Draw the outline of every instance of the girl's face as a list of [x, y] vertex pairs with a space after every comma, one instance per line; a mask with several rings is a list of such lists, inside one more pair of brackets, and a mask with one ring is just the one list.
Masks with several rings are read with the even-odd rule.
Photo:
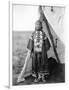
[[36, 23], [35, 26], [36, 30], [37, 30], [41, 29], [42, 25], [41, 27], [40, 23]]

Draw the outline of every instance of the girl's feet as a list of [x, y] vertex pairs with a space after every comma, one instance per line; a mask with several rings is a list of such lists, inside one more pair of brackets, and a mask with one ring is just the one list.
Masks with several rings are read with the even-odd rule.
[[42, 81], [45, 82], [46, 82], [44, 74], [42, 74]]
[[39, 79], [37, 78], [36, 77], [34, 81], [35, 83], [39, 82]]

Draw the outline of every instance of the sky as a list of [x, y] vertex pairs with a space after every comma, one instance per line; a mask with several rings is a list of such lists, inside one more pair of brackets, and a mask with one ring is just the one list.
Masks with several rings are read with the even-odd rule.
[[13, 30], [18, 31], [30, 31], [28, 30], [32, 31], [33, 30], [34, 32], [34, 29], [35, 25], [34, 27], [36, 20], [40, 19], [39, 18], [38, 10], [38, 6], [34, 7], [36, 6], [30, 6], [18, 5], [14, 5], [13, 8]]

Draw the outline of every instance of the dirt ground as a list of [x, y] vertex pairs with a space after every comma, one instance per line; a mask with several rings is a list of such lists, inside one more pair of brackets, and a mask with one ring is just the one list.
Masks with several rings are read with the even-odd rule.
[[44, 84], [55, 83], [53, 84], [58, 83], [64, 83], [65, 81], [65, 65], [63, 64], [61, 64], [57, 66], [55, 70], [53, 70], [53, 71], [48, 78], [47, 80], [46, 78], [46, 82], [43, 82], [41, 81], [37, 83], [34, 82], [34, 77], [32, 77], [32, 75], [29, 76], [24, 79], [27, 79], [23, 82], [17, 83], [17, 79], [18, 75], [17, 73], [13, 79], [13, 85], [25, 85], [38, 84]]

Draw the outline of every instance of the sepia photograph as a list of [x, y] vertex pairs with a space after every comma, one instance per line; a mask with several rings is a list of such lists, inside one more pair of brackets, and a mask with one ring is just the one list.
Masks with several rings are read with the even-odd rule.
[[65, 83], [65, 49], [64, 32], [64, 21], [65, 7], [59, 6], [52, 6], [44, 5], [20, 4], [12, 4], [12, 85], [14, 86], [25, 85], [42, 84], [61, 83]]

